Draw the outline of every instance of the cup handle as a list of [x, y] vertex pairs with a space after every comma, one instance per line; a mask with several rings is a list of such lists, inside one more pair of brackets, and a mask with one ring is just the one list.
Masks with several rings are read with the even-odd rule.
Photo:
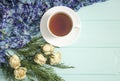
[[78, 29], [80, 28], [80, 25], [77, 25], [73, 28]]

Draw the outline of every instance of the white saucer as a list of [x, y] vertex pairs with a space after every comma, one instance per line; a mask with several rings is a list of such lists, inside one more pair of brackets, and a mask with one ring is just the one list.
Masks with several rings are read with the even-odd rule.
[[[40, 23], [40, 30], [43, 37], [47, 42], [55, 46], [61, 47], [70, 45], [71, 44], [77, 39], [80, 31], [80, 29], [81, 28], [80, 23], [78, 18], [75, 12], [71, 9], [67, 7], [61, 6], [56, 6], [58, 7], [54, 7], [48, 10], [43, 16]], [[62, 37], [55, 37], [50, 34], [47, 28], [47, 20], [49, 16], [55, 12], [57, 11], [66, 11], [67, 13], [71, 13], [74, 18], [75, 23], [78, 27], [79, 25], [80, 27], [80, 28], [76, 28], [74, 28], [70, 34], [66, 36]]]

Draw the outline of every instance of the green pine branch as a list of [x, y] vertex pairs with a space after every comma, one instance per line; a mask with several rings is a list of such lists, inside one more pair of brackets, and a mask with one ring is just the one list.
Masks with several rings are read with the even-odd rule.
[[33, 77], [37, 78], [38, 81], [64, 81], [62, 78], [55, 73], [53, 68], [48, 66], [49, 65], [44, 65], [42, 66], [37, 64], [32, 61], [27, 61], [29, 60], [26, 61], [27, 60], [22, 61], [22, 65], [28, 69], [28, 74], [27, 72], [28, 76], [32, 77], [30, 76], [35, 76]]
[[[21, 63], [22, 67], [26, 67], [27, 69], [27, 79], [30, 81], [36, 81], [35, 78], [39, 81], [65, 81], [65, 80], [61, 78], [61, 77], [57, 75], [53, 68], [53, 67], [62, 68], [60, 69], [75, 68], [72, 66], [68, 66], [63, 64], [63, 63], [55, 65], [50, 65], [49, 63], [42, 66], [35, 63], [34, 60], [35, 55], [43, 51], [41, 49], [41, 45], [42, 46], [47, 43], [45, 41], [43, 38], [44, 37], [36, 37], [34, 38], [26, 45], [22, 48], [18, 49], [12, 49], [15, 54], [18, 55], [21, 60]], [[4, 64], [1, 68], [2, 68], [4, 75], [5, 73], [6, 79], [8, 81], [26, 81], [24, 80], [16, 80], [14, 76], [14, 69], [11, 68], [9, 64], [8, 62], [8, 64]], [[45, 56], [46, 58], [48, 57], [46, 56]], [[6, 59], [9, 60], [9, 58]]]
[[69, 66], [62, 63], [61, 64], [53, 65], [51, 66], [56, 67], [62, 69], [75, 68], [73, 66]]
[[18, 49], [12, 49], [13, 51], [20, 54], [21, 56], [21, 54], [26, 56], [30, 56], [35, 54], [41, 52], [41, 46], [42, 46], [47, 42], [42, 38], [44, 37], [36, 37], [34, 38], [27, 44], [22, 48]]

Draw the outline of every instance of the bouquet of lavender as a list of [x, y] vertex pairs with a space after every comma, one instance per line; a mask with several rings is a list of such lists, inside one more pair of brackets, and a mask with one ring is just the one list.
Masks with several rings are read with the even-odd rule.
[[[62, 68], [71, 68], [73, 67], [66, 66], [57, 62], [56, 61], [60, 58], [60, 54], [59, 53], [55, 54], [57, 53], [54, 54], [53, 50], [54, 46], [47, 44], [46, 43], [44, 39], [40, 36], [40, 30], [39, 28], [40, 20], [43, 14], [49, 9], [54, 6], [66, 6], [71, 8], [75, 11], [77, 11], [82, 7], [98, 2], [103, 2], [107, 0], [0, 0], [0, 66], [2, 70], [3, 68], [3, 73], [4, 71], [7, 77], [8, 75], [9, 80], [23, 80], [25, 77], [27, 73], [28, 75], [28, 79], [30, 79], [30, 81], [35, 81], [29, 76], [35, 75], [38, 80], [39, 81], [60, 81], [64, 80], [62, 79], [54, 73], [51, 67], [52, 66], [54, 66]], [[16, 55], [13, 55], [8, 52], [8, 50], [12, 50]], [[21, 72], [24, 74], [23, 76], [19, 73]], [[15, 61], [16, 63], [13, 62]], [[47, 65], [42, 65], [45, 64]], [[21, 75], [22, 77], [19, 76]], [[47, 52], [46, 50], [47, 48]], [[42, 60], [42, 64], [41, 62]]]

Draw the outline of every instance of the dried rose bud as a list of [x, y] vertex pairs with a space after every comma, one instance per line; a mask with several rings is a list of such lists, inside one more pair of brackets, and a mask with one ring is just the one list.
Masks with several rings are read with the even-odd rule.
[[20, 67], [21, 65], [19, 57], [16, 55], [12, 55], [9, 60], [9, 63], [12, 68], [16, 69]]
[[35, 61], [36, 63], [41, 65], [45, 64], [47, 59], [41, 54], [37, 54], [34, 59], [34, 63]]
[[50, 58], [50, 64], [53, 65], [59, 64], [61, 60], [61, 56], [60, 52], [57, 52], [53, 54]]
[[24, 67], [20, 67], [14, 70], [14, 75], [16, 79], [21, 80], [25, 78], [26, 76], [27, 69]]
[[45, 44], [42, 49], [43, 49], [44, 54], [48, 55], [52, 54], [52, 53], [54, 50], [54, 46], [49, 44]]

